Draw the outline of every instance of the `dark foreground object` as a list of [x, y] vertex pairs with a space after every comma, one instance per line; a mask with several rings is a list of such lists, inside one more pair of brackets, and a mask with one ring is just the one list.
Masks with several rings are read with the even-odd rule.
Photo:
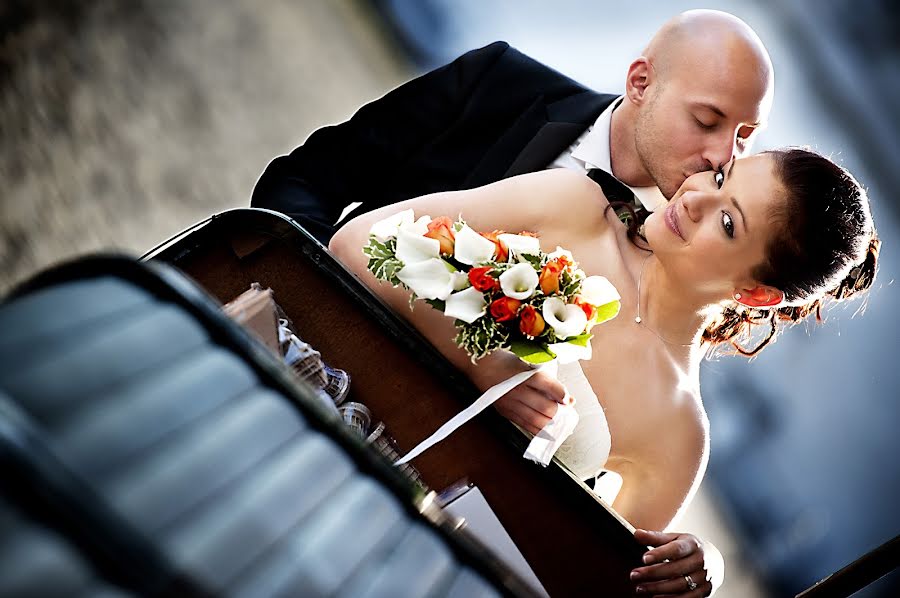
[[797, 598], [838, 598], [851, 595], [880, 579], [900, 566], [900, 535], [866, 554], [850, 564], [797, 595]]
[[464, 535], [458, 534], [440, 511], [318, 405], [309, 387], [297, 382], [271, 352], [221, 313], [216, 302], [184, 276], [165, 264], [143, 264], [123, 258], [84, 259], [38, 276], [0, 306], [0, 590], [2, 596], [468, 596], [532, 595], [525, 585]]

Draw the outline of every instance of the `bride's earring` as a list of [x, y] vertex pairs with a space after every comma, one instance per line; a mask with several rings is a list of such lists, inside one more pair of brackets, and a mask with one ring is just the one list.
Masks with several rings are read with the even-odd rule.
[[739, 293], [735, 293], [734, 296], [734, 300], [736, 301], [740, 301], [742, 297], [743, 296]]

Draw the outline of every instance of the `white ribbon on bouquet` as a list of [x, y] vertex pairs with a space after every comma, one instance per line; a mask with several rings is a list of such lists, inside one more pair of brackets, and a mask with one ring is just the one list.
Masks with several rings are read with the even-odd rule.
[[[444, 439], [512, 389], [521, 384], [540, 371], [546, 371], [555, 377], [557, 370], [557, 361], [554, 360], [542, 366], [522, 372], [490, 388], [468, 407], [449, 420], [430, 436], [420, 443], [394, 464], [398, 466], [407, 463]], [[577, 425], [579, 418], [573, 404], [560, 404], [554, 417], [538, 434], [533, 437], [522, 457], [547, 466], [558, 448], [572, 433]]]

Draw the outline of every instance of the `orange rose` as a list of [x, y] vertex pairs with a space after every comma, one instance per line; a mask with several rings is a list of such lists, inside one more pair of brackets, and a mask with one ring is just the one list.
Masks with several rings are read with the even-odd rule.
[[490, 267], [474, 267], [468, 271], [468, 278], [473, 287], [479, 291], [484, 292], [493, 290], [499, 288], [499, 281], [488, 273], [493, 269]]
[[452, 255], [454, 250], [455, 240], [455, 232], [453, 228], [453, 223], [449, 217], [443, 216], [432, 220], [427, 226], [428, 232], [423, 236], [438, 240], [440, 244], [440, 253], [446, 255]]
[[495, 243], [495, 260], [502, 263], [508, 261], [508, 250], [504, 243], [499, 240], [499, 235], [504, 234], [504, 231], [496, 230], [490, 233], [480, 233], [483, 237]]
[[585, 301], [579, 296], [575, 296], [573, 303], [581, 308], [584, 312], [589, 322], [593, 318], [595, 308], [591, 305]]
[[490, 303], [490, 314], [497, 322], [502, 322], [511, 320], [515, 318], [521, 305], [521, 301], [505, 296], [504, 296]]
[[559, 291], [559, 282], [560, 274], [564, 268], [564, 264], [558, 259], [551, 260], [543, 267], [539, 277], [539, 284], [544, 294], [549, 295]]
[[545, 323], [543, 318], [532, 305], [527, 305], [521, 309], [520, 318], [520, 329], [523, 334], [530, 338], [538, 336], [542, 333], [545, 327]]

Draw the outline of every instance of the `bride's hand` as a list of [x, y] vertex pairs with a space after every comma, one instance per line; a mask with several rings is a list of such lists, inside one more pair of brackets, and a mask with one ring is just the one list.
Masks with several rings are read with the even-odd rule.
[[553, 376], [543, 371], [539, 371], [524, 382], [512, 389], [493, 404], [499, 413], [522, 428], [533, 434], [537, 434], [555, 416], [559, 403], [570, 403], [572, 399], [566, 396], [566, 390], [562, 383]]
[[[712, 581], [718, 579], [716, 586], [720, 585], [724, 567], [721, 563], [721, 554], [712, 544], [690, 534], [655, 532], [636, 529], [635, 538], [642, 544], [654, 547], [644, 555], [644, 562], [648, 565], [632, 570], [632, 582], [636, 587], [636, 594], [648, 596], [667, 595], [695, 598], [710, 596], [715, 588]], [[691, 591], [691, 584], [697, 584]]]

